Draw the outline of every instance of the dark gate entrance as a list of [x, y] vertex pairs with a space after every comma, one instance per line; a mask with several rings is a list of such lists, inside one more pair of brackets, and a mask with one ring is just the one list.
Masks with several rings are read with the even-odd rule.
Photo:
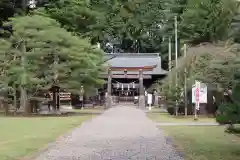
[[129, 83], [124, 83], [121, 81], [115, 81], [117, 82], [113, 83], [113, 91], [112, 95], [114, 96], [116, 100], [114, 100], [118, 103], [124, 103], [122, 102], [129, 103], [136, 103], [138, 99], [139, 93], [139, 89], [138, 91], [139, 86], [138, 82], [134, 81]]

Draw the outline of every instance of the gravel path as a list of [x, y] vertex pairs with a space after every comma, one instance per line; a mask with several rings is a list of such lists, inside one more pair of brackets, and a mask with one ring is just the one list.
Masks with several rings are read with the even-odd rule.
[[169, 141], [164, 137], [163, 132], [156, 127], [155, 123], [148, 119], [143, 111], [132, 107], [124, 106], [117, 106], [119, 107], [112, 108], [108, 110], [103, 114], [85, 123], [80, 127], [73, 130], [73, 131], [56, 142], [34, 160], [183, 160], [174, 150]]

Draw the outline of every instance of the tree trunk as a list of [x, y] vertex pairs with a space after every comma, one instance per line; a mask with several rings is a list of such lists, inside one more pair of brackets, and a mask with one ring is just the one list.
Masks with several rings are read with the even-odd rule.
[[0, 109], [3, 109], [3, 102], [4, 101], [0, 100]]
[[57, 109], [57, 93], [55, 89], [53, 91], [53, 95], [52, 108], [54, 113], [56, 113]]
[[178, 116], [178, 105], [176, 105], [175, 110], [175, 115]]
[[20, 102], [20, 110], [23, 110], [24, 111], [24, 115], [28, 115], [29, 113], [29, 109], [27, 101], [27, 93], [25, 88], [26, 82], [26, 75], [25, 62], [26, 64], [25, 60], [25, 56], [26, 50], [25, 42], [23, 40], [21, 43], [21, 54], [22, 52], [21, 59], [21, 66], [23, 70], [23, 72], [21, 76], [20, 92], [21, 93]]
[[178, 101], [176, 101], [175, 108], [175, 115], [178, 116], [178, 107], [179, 109], [178, 105]]
[[17, 108], [17, 96], [16, 87], [14, 87], [14, 93], [13, 94], [14, 98], [13, 105], [16, 110]]
[[24, 115], [28, 115], [29, 113], [29, 106], [28, 105], [27, 94], [25, 89], [22, 85], [20, 88], [21, 93], [20, 104], [20, 110], [23, 110], [24, 111]]

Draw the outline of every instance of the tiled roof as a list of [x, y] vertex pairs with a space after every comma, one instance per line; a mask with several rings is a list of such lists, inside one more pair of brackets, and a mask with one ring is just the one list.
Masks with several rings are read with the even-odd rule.
[[[107, 61], [106, 60], [106, 65], [110, 66], [111, 67], [124, 67], [128, 68], [135, 67], [154, 66], [156, 66], [157, 67], [152, 70], [154, 71], [144, 71], [143, 75], [144, 74], [159, 75], [164, 75], [168, 72], [164, 70], [163, 70], [161, 66], [161, 58], [159, 55], [159, 53], [115, 53], [111, 54], [106, 54], [105, 57]], [[124, 71], [113, 71], [113, 74], [124, 74]], [[138, 72], [130, 71], [128, 71], [128, 74], [138, 74]]]

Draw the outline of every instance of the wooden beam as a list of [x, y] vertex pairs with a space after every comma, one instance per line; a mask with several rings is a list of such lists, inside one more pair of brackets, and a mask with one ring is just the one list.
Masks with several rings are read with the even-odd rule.
[[152, 65], [154, 66], [150, 66], [136, 67], [110, 67], [112, 71], [126, 71], [124, 70], [131, 71], [140, 71], [138, 70], [142, 69], [142, 71], [152, 71], [155, 67], [156, 69], [157, 65]]
[[[138, 79], [139, 77], [139, 75], [127, 75], [127, 79]], [[112, 78], [125, 78], [125, 75], [112, 75]], [[150, 79], [153, 77], [150, 75], [143, 75], [143, 79]]]

